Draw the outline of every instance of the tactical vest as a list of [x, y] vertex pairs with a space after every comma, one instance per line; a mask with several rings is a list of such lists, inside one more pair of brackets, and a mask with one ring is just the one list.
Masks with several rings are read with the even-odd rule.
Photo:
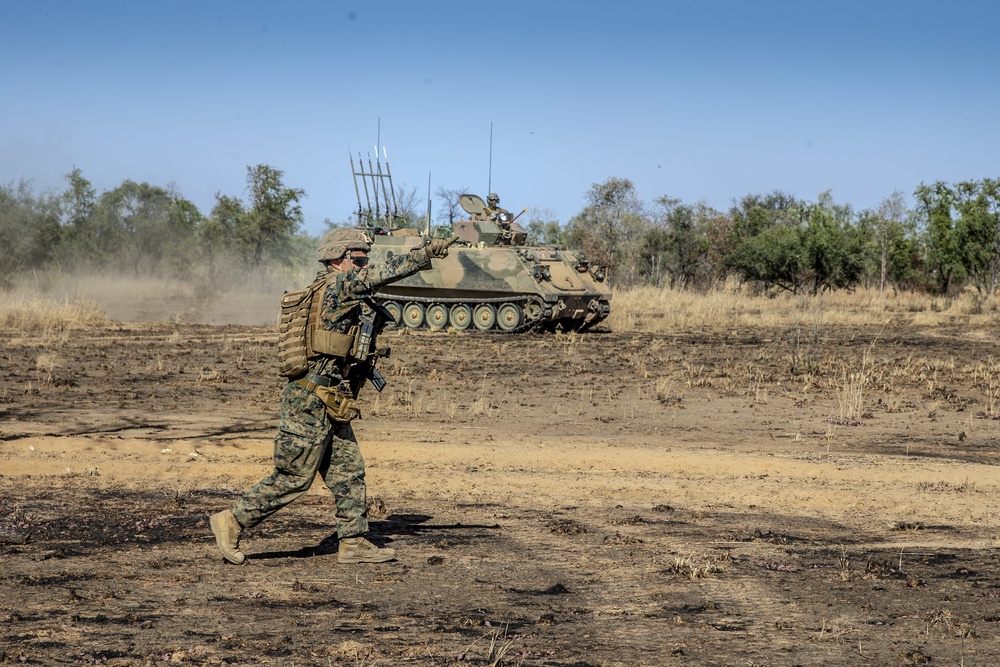
[[324, 294], [332, 274], [328, 273], [320, 276], [305, 289], [285, 293], [282, 299], [278, 342], [279, 374], [290, 379], [296, 379], [306, 374], [311, 361], [322, 355], [341, 357], [346, 357], [351, 354], [358, 333], [356, 326], [347, 334], [319, 329], [318, 325], [321, 320], [321, 311]]

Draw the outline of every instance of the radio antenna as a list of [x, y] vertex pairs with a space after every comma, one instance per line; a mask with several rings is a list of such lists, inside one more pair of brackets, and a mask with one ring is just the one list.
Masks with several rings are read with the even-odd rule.
[[[358, 207], [357, 213], [358, 219], [358, 227], [364, 226], [364, 214], [361, 202], [360, 191], [358, 187], [358, 172], [355, 168], [353, 160], [353, 155], [349, 149], [349, 155], [351, 166]], [[366, 199], [367, 197], [367, 188], [366, 190]], [[360, 161], [360, 155], [359, 157], [359, 163]]]
[[492, 156], [493, 134], [493, 124], [491, 120], [490, 127], [489, 154], [488, 184], [487, 193], [492, 192], [491, 180], [492, 176]]
[[425, 236], [430, 236], [431, 214], [432, 205], [431, 194], [431, 170], [428, 173], [427, 205], [427, 213], [425, 229]]

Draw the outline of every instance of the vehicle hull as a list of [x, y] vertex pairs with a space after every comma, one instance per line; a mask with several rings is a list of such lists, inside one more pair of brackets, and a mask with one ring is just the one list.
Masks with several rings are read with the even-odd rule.
[[[541, 329], [586, 330], [605, 319], [610, 311], [611, 292], [581, 254], [570, 250], [548, 247], [489, 245], [461, 241], [452, 245], [447, 258], [435, 260], [431, 268], [387, 286], [375, 297], [396, 316], [396, 325], [417, 328], [495, 331], [512, 333]], [[375, 235], [370, 256], [373, 264], [422, 245], [426, 239], [415, 235]]]

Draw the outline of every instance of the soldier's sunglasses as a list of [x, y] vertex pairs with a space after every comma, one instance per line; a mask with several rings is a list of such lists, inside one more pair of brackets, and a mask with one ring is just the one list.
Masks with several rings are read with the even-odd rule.
[[351, 260], [355, 266], [360, 268], [365, 267], [368, 263], [370, 259], [366, 256], [352, 256]]

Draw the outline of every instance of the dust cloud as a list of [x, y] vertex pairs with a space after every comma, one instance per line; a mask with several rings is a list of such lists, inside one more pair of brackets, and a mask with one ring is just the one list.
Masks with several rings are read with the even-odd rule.
[[169, 278], [140, 277], [109, 273], [101, 275], [61, 275], [24, 282], [15, 289], [20, 294], [67, 301], [86, 300], [98, 304], [109, 319], [121, 322], [168, 322], [190, 324], [268, 326], [277, 325], [282, 293], [308, 284], [315, 275], [304, 270], [289, 275], [243, 278], [229, 277], [211, 282], [203, 278], [188, 280]]

